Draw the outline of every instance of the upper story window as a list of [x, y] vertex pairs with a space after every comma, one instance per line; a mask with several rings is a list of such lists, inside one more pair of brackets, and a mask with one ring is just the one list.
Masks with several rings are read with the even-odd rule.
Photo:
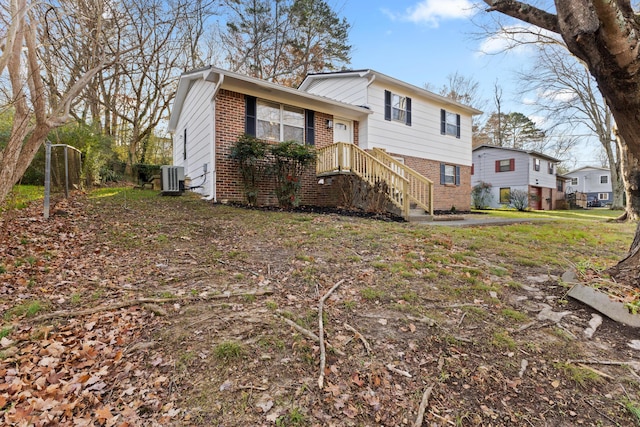
[[514, 171], [515, 169], [515, 159], [511, 158], [513, 159], [496, 160], [495, 167], [495, 172], [505, 172]]
[[541, 163], [540, 159], [536, 158], [534, 158], [533, 161], [534, 170], [536, 171], [540, 171], [540, 163]]
[[608, 179], [608, 175], [601, 175], [600, 178], [600, 183], [603, 184], [608, 184], [609, 180]]
[[389, 91], [385, 90], [385, 120], [390, 121], [397, 121], [405, 124], [409, 126], [411, 125], [411, 98], [393, 93]]
[[548, 163], [548, 174], [553, 174], [554, 172], [554, 163], [550, 161]]
[[304, 143], [304, 128], [305, 122], [304, 117], [304, 109], [289, 106], [262, 100], [257, 100], [257, 117], [256, 138], [277, 142], [284, 141], [295, 141], [300, 143]]
[[461, 128], [460, 121], [460, 115], [452, 112], [446, 111], [445, 109], [441, 109], [441, 134], [454, 136], [459, 139], [461, 134], [460, 129]]
[[571, 181], [570, 185], [574, 186], [578, 185], [578, 178], [576, 177], [572, 178], [571, 177]]

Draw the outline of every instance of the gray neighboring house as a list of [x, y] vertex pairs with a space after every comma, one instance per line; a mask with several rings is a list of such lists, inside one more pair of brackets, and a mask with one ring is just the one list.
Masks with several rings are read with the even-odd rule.
[[564, 175], [571, 180], [567, 184], [566, 194], [577, 192], [586, 194], [589, 203], [597, 199], [603, 206], [612, 203], [613, 199], [613, 194], [611, 178], [611, 173], [609, 168], [590, 166], [587, 166], [573, 170]]
[[482, 182], [492, 185], [492, 199], [489, 207], [495, 208], [509, 205], [510, 192], [517, 189], [529, 193], [529, 208], [536, 210], [548, 210], [555, 209], [558, 199], [563, 199], [564, 193], [558, 188], [557, 171], [558, 159], [533, 151], [488, 145], [481, 145], [473, 149], [472, 160], [472, 187]]

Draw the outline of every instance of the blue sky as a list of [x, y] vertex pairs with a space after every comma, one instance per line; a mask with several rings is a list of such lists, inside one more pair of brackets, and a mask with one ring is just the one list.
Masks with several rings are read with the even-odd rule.
[[[448, 76], [456, 72], [479, 82], [483, 97], [488, 101], [483, 110], [490, 113], [496, 109], [493, 100], [495, 83], [503, 90], [502, 107], [503, 112], [522, 112], [537, 121], [537, 117], [528, 109], [515, 73], [531, 64], [532, 58], [526, 47], [499, 54], [496, 42], [480, 35], [482, 31], [474, 22], [492, 19], [485, 10], [484, 3], [475, 0], [398, 0], [393, 2], [378, 0], [345, 0], [344, 6], [338, 6], [339, 11], [351, 24], [350, 41], [353, 47], [351, 69], [372, 69], [420, 87], [429, 84], [431, 89], [437, 92], [448, 80]], [[595, 162], [596, 143], [581, 147], [575, 163], [576, 168]]]
[[487, 96], [491, 97], [496, 79], [503, 88], [507, 98], [507, 86], [513, 84], [509, 56], [521, 56], [517, 54], [503, 55], [487, 55], [480, 52], [483, 43], [473, 34], [481, 31], [471, 21], [470, 16], [478, 12], [469, 0], [407, 0], [391, 2], [376, 0], [369, 0], [364, 8], [361, 1], [347, 0], [343, 12], [352, 25], [350, 40], [353, 46], [352, 69], [369, 68], [421, 87], [427, 82], [437, 89], [447, 82], [447, 76], [456, 72], [475, 79], [480, 83]]

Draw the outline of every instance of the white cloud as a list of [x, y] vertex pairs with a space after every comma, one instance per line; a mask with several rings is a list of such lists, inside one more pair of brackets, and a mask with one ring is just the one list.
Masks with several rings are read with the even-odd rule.
[[563, 103], [569, 103], [577, 98], [577, 94], [573, 90], [569, 89], [561, 89], [552, 91], [550, 90], [539, 93], [539, 97], [541, 98], [550, 100], [554, 102]]
[[433, 27], [438, 27], [440, 22], [444, 20], [459, 19], [467, 18], [474, 14], [475, 10], [472, 2], [468, 0], [450, 0], [446, 1], [438, 0], [423, 0], [414, 6], [407, 9], [404, 14], [396, 14], [386, 10], [382, 11], [393, 20], [399, 19], [417, 23], [424, 23]]
[[533, 122], [540, 128], [544, 127], [545, 125], [548, 121], [547, 117], [538, 115], [531, 115], [527, 117]]
[[511, 26], [504, 26], [501, 31], [486, 38], [480, 43], [478, 56], [497, 54], [507, 51], [518, 54], [529, 54], [536, 44], [541, 40], [558, 39], [557, 35], [549, 32], [538, 27], [529, 25], [513, 25]]

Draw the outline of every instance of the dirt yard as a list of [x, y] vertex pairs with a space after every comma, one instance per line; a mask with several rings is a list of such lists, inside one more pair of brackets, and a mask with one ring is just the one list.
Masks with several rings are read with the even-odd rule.
[[[390, 222], [332, 214], [264, 212], [207, 203], [193, 197], [160, 197], [150, 191], [112, 190], [57, 203], [51, 219], [43, 220], [40, 205], [3, 213], [0, 225], [0, 309], [4, 314], [0, 342], [0, 417], [6, 425], [123, 426], [415, 426], [484, 426], [640, 426], [640, 334], [567, 297], [568, 286], [559, 277], [572, 268], [583, 281], [597, 282], [601, 270], [624, 254], [633, 237], [634, 225], [599, 222], [559, 221], [491, 227], [457, 228]], [[320, 335], [319, 308], [321, 299], [324, 348], [314, 336]], [[319, 382], [322, 355], [326, 357], [321, 389]]]

